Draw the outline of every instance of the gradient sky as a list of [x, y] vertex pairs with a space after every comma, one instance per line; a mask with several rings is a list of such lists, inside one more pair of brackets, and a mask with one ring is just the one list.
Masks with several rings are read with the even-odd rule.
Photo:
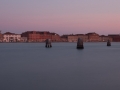
[[36, 31], [46, 31], [55, 32], [61, 35], [64, 34], [71, 34], [82, 33], [84, 34], [90, 32], [95, 32], [99, 34], [105, 34], [103, 35], [112, 34], [119, 34], [120, 32], [120, 0], [0, 0], [0, 29], [2, 32], [3, 33], [8, 31], [16, 33], [21, 34], [22, 32], [35, 30]]

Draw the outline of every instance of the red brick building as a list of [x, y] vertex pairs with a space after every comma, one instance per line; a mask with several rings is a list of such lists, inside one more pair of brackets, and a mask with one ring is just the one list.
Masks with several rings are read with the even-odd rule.
[[3, 35], [1, 34], [1, 30], [0, 33], [0, 42], [4, 41], [3, 40]]
[[96, 42], [100, 41], [99, 38], [99, 34], [98, 34], [94, 32], [93, 33], [89, 33], [85, 34], [88, 36], [88, 41], [92, 42]]
[[103, 35], [100, 36], [100, 41], [103, 42], [107, 42], [109, 40], [112, 42], [113, 41], [111, 37]]
[[38, 31], [28, 31], [21, 34], [22, 37], [27, 37], [28, 42], [43, 42], [47, 39], [51, 39], [51, 40], [56, 42], [59, 41], [60, 41], [60, 36], [59, 35], [55, 33], [51, 33], [47, 31], [40, 31], [42, 32]]
[[120, 42], [120, 35], [118, 34], [111, 34], [107, 36], [111, 37], [113, 40], [113, 42]]

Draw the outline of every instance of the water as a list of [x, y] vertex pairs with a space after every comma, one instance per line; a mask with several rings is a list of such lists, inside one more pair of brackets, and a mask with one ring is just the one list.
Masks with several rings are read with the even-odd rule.
[[112, 43], [112, 47], [108, 47], [107, 48], [106, 43], [84, 43], [84, 47], [86, 47], [82, 50], [77, 50], [76, 47], [76, 43], [52, 43], [53, 47], [51, 48], [44, 48], [45, 44], [43, 43], [1, 43], [0, 46], [0, 90], [120, 90], [120, 43]]

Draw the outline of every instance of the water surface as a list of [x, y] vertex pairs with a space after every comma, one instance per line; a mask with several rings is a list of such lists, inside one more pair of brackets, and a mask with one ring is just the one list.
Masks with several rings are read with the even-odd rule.
[[0, 90], [120, 90], [120, 43], [112, 43], [112, 47], [108, 47], [107, 48], [106, 43], [84, 43], [84, 47], [86, 47], [82, 50], [77, 50], [76, 47], [76, 43], [52, 43], [53, 48], [45, 48], [45, 44], [43, 43], [0, 43]]

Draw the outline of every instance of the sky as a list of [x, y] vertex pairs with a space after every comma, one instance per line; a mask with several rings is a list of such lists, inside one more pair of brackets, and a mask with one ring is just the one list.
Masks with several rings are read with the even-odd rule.
[[95, 32], [102, 35], [102, 34], [106, 35], [111, 34], [119, 34], [120, 32], [120, 0], [0, 0], [0, 31], [1, 29], [2, 33], [9, 32], [20, 34], [23, 32], [28, 31], [48, 31], [57, 33], [61, 35], [64, 34], [85, 34], [91, 32]]

